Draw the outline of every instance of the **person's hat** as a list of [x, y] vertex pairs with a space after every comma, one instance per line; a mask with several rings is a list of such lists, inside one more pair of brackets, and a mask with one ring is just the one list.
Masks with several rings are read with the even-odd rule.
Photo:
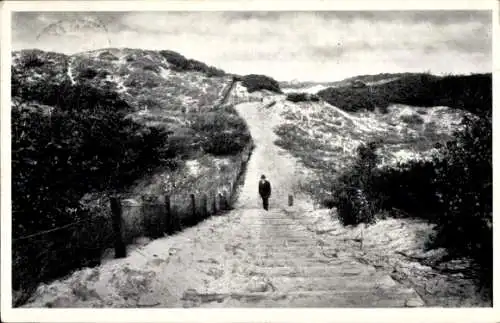
[[266, 178], [265, 175], [261, 175], [261, 179], [265, 179]]

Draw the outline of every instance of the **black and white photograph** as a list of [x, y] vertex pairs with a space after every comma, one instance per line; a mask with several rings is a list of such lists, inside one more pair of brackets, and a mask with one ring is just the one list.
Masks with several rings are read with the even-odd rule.
[[[9, 223], [10, 266], [1, 272], [7, 276], [12, 309], [135, 309], [166, 309], [363, 308], [493, 308], [493, 225], [492, 94], [494, 13], [493, 8], [439, 9], [301, 9], [245, 9], [243, 3], [217, 10], [170, 10], [166, 0], [163, 9], [110, 10], [100, 10], [96, 2], [87, 5], [93, 10], [10, 9], [9, 44], [2, 67], [10, 70], [8, 83], [9, 101], [1, 117], [10, 117], [10, 129], [2, 132], [10, 162], [9, 178], [2, 175], [2, 197], [10, 185], [10, 201], [2, 200], [2, 215]], [[8, 215], [4, 203], [11, 203]]]

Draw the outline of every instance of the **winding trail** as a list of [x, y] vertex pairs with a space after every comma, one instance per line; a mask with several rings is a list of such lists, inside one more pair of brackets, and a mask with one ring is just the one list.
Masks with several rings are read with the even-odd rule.
[[[156, 240], [142, 246], [129, 247], [127, 258], [109, 260], [100, 267], [78, 271], [68, 278], [41, 287], [26, 306], [31, 307], [49, 306], [54, 307], [379, 307], [424, 306], [423, 302], [414, 290], [401, 285], [386, 274], [357, 260], [346, 242], [331, 236], [327, 239], [308, 229], [302, 211], [312, 208], [307, 198], [294, 193], [296, 200], [292, 208], [287, 205], [289, 194], [295, 191], [298, 167], [293, 157], [273, 143], [276, 138], [272, 128], [278, 121], [259, 103], [241, 103], [236, 108], [249, 125], [256, 147], [247, 166], [246, 178], [233, 211], [221, 216], [212, 217], [195, 226], [175, 235]], [[266, 174], [273, 186], [269, 212], [262, 210], [257, 192], [258, 179], [262, 173]]]

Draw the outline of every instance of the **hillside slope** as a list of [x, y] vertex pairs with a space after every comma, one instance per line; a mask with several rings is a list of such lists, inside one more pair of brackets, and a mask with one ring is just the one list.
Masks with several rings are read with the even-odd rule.
[[[123, 198], [136, 206], [143, 195], [185, 194], [204, 192], [227, 183], [230, 178], [239, 173], [243, 151], [251, 148], [251, 139], [245, 122], [232, 107], [223, 104], [224, 98], [233, 85], [233, 77], [217, 69], [170, 51], [150, 51], [134, 49], [105, 49], [69, 55], [35, 50], [25, 50], [12, 53], [13, 169], [13, 201], [15, 229], [13, 235], [16, 239], [49, 229], [63, 227], [81, 218], [97, 217], [84, 228], [77, 226], [53, 236], [42, 237], [47, 241], [47, 249], [32, 239], [23, 240], [15, 246], [15, 303], [22, 299], [37, 282], [65, 275], [68, 270], [87, 264], [99, 263], [101, 249], [109, 247], [111, 232], [108, 193], [121, 193]], [[83, 243], [91, 255], [78, 254], [85, 259], [71, 259], [58, 253], [80, 248]], [[32, 222], [27, 214], [40, 213], [36, 220]], [[81, 237], [92, 231], [92, 239]], [[34, 274], [30, 268], [42, 268]], [[57, 263], [58, 259], [67, 259], [62, 263]]]

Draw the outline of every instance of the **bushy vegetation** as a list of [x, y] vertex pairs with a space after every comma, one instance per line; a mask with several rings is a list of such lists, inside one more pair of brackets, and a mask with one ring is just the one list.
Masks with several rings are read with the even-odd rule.
[[311, 101], [315, 102], [319, 101], [319, 97], [318, 96], [314, 94], [304, 93], [288, 93], [286, 99], [292, 102], [306, 102]]
[[[404, 91], [396, 91], [386, 102], [390, 102], [429, 106], [436, 105], [445, 105], [470, 111], [474, 114], [464, 117], [461, 129], [456, 131], [446, 144], [438, 146], [440, 153], [431, 160], [401, 163], [394, 167], [377, 168], [377, 148], [386, 142], [373, 142], [359, 147], [357, 160], [351, 168], [332, 182], [333, 200], [327, 201], [330, 207], [334, 205], [338, 208], [338, 216], [344, 224], [355, 224], [375, 221], [377, 215], [386, 214], [423, 218], [437, 224], [437, 233], [431, 244], [436, 247], [446, 247], [451, 254], [473, 258], [480, 266], [482, 283], [491, 291], [492, 273], [492, 169], [492, 106], [491, 75], [451, 76], [439, 78], [423, 74], [420, 78], [413, 76], [414, 91], [407, 87], [408, 75], [406, 80], [386, 87]], [[421, 116], [415, 115], [403, 121], [413, 124], [419, 124]]]
[[411, 125], [420, 125], [424, 123], [424, 121], [422, 117], [417, 114], [413, 114], [409, 115], [403, 115], [399, 118], [405, 123]]
[[371, 185], [370, 181], [378, 161], [375, 151], [377, 147], [375, 141], [366, 145], [362, 145], [357, 148], [358, 156], [351, 169], [338, 177], [334, 184], [333, 191], [334, 193], [333, 198], [338, 211], [339, 218], [344, 225], [349, 225], [358, 224], [364, 222], [369, 223], [374, 221], [375, 211], [375, 203], [369, 194], [371, 193]]
[[241, 77], [242, 85], [245, 86], [250, 93], [260, 90], [268, 90], [277, 93], [282, 93], [278, 82], [270, 77], [263, 75], [252, 74]]
[[85, 68], [80, 71], [79, 76], [87, 79], [91, 79], [95, 77], [100, 73], [94, 69], [90, 68]]
[[216, 112], [210, 112], [200, 115], [196, 115], [191, 125], [192, 129], [196, 131], [202, 138], [202, 147], [205, 152], [215, 155], [234, 155], [242, 151], [246, 148], [252, 139], [247, 126], [243, 119], [237, 115], [235, 111], [231, 113], [231, 111], [227, 112], [228, 108], [226, 106], [226, 113]]
[[404, 211], [397, 213], [424, 218], [437, 224], [437, 235], [433, 243], [437, 246], [443, 246], [455, 254], [471, 257], [481, 265], [483, 282], [491, 287], [492, 273], [492, 130], [491, 113], [484, 107], [484, 116], [464, 119], [465, 130], [456, 132], [453, 139], [442, 148], [441, 155], [432, 161], [415, 161], [390, 169], [375, 169], [377, 144], [371, 143], [358, 149], [359, 157], [351, 170], [339, 177], [333, 188], [339, 217], [344, 224], [355, 224], [374, 221], [376, 214], [382, 211], [391, 211], [395, 208]]
[[24, 56], [22, 61], [21, 63], [24, 68], [34, 68], [43, 66], [46, 63], [41, 59], [40, 59], [36, 53], [36, 52], [29, 54]]
[[216, 76], [224, 76], [225, 72], [222, 70], [206, 64], [197, 60], [189, 59], [178, 53], [174, 51], [168, 50], [161, 50], [160, 53], [170, 64], [172, 64], [174, 70], [181, 71], [196, 71], [204, 73], [209, 77]]
[[[101, 250], [110, 241], [100, 236], [100, 229], [105, 228], [109, 219], [97, 216], [80, 202], [84, 195], [92, 192], [119, 191], [147, 172], [160, 165], [176, 167], [171, 161], [177, 152], [166, 145], [168, 133], [164, 130], [140, 125], [125, 117], [131, 108], [114, 94], [83, 85], [71, 86], [65, 83], [58, 85], [48, 82], [29, 87], [20, 85], [19, 81], [13, 80], [12, 92], [16, 105], [12, 110], [12, 191], [13, 279], [13, 288], [23, 290], [31, 288], [41, 281], [61, 275], [71, 269], [99, 259]], [[82, 225], [45, 237], [15, 241], [21, 237], [67, 225], [82, 220]]]
[[[330, 104], [347, 111], [373, 110], [378, 107], [384, 110], [390, 103], [395, 103], [426, 107], [442, 105], [460, 109], [464, 109], [477, 114], [482, 113], [484, 108], [491, 105], [491, 74], [477, 74], [466, 76], [447, 76], [441, 77], [428, 74], [409, 74], [390, 82], [374, 86], [360, 87], [348, 87], [328, 88], [318, 92], [319, 96]], [[478, 106], [477, 103], [490, 99], [490, 104]]]

